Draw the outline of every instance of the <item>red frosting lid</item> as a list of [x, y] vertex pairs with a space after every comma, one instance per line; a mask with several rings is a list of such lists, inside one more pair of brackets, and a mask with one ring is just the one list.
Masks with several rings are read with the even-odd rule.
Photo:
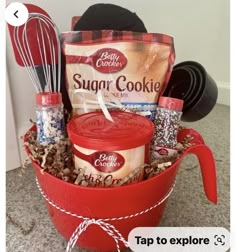
[[182, 111], [184, 101], [180, 99], [170, 97], [166, 97], [162, 96], [159, 99], [159, 101], [158, 106], [160, 107], [167, 108], [173, 110]]
[[41, 93], [37, 93], [36, 96], [36, 104], [42, 106], [48, 106], [57, 105], [61, 103], [62, 102], [62, 98], [61, 93], [55, 92], [45, 92]]
[[154, 130], [154, 125], [152, 121], [145, 117], [137, 114], [127, 112], [117, 111], [111, 111], [110, 113], [112, 118], [114, 122], [107, 120], [102, 112], [95, 112], [87, 113], [82, 115], [76, 116], [67, 124], [67, 128], [69, 137], [72, 143], [84, 148], [96, 150], [112, 151], [113, 150], [124, 150], [138, 147], [146, 144], [150, 142], [153, 136]]

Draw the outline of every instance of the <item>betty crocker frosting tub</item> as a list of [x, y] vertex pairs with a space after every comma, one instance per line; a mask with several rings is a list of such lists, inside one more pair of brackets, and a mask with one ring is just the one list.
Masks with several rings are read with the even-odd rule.
[[102, 112], [93, 112], [74, 117], [67, 125], [68, 133], [72, 145], [74, 157], [75, 168], [83, 181], [89, 185], [107, 187], [119, 186], [123, 179], [130, 174], [134, 174], [126, 184], [143, 180], [143, 164], [148, 163], [149, 149], [149, 144], [153, 136], [154, 130], [154, 125], [149, 119], [137, 114], [120, 111], [110, 111], [113, 122], [107, 120]]

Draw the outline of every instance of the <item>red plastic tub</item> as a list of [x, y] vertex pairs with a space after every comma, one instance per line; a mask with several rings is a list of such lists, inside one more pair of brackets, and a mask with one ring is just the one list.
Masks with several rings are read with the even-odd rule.
[[[201, 136], [194, 129], [184, 129], [179, 132], [178, 139], [180, 142], [188, 133], [194, 137], [193, 141], [195, 145], [187, 149], [180, 159], [168, 169], [159, 175], [147, 180], [133, 184], [114, 188], [91, 188], [71, 184], [58, 179], [47, 173], [41, 174], [39, 165], [33, 162], [33, 164], [40, 187], [46, 196], [51, 201], [51, 205], [46, 199], [46, 203], [52, 221], [59, 232], [69, 241], [74, 231], [79, 229], [83, 231], [80, 235], [74, 235], [72, 241], [82, 248], [98, 251], [116, 251], [117, 245], [113, 238], [103, 229], [104, 226], [112, 228], [109, 224], [113, 226], [127, 240], [128, 235], [131, 230], [136, 227], [147, 226], [156, 226], [161, 220], [167, 201], [162, 199], [169, 195], [175, 182], [176, 174], [180, 163], [186, 154], [191, 153], [196, 154], [199, 160], [205, 192], [208, 199], [216, 204], [217, 200], [216, 172], [214, 159], [211, 150], [205, 145]], [[82, 216], [93, 220], [91, 225], [87, 226], [83, 218], [78, 217]], [[102, 219], [103, 223], [101, 227], [95, 223], [97, 219]], [[124, 248], [125, 244], [119, 241], [119, 247]], [[107, 220], [107, 219], [123, 217], [120, 220]], [[138, 213], [148, 210], [147, 212], [133, 216]], [[72, 216], [69, 212], [79, 216]], [[156, 205], [152, 210], [150, 208]], [[72, 243], [69, 247], [73, 247]], [[78, 229], [79, 223], [81, 225]]]

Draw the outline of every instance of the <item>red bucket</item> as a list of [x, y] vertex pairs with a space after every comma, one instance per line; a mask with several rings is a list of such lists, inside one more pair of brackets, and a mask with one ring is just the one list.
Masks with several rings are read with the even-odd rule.
[[[80, 236], [78, 233], [74, 240], [78, 246], [86, 249], [98, 251], [116, 251], [117, 245], [113, 237], [104, 230], [104, 226], [112, 225], [126, 240], [130, 231], [136, 227], [146, 227], [157, 226], [161, 219], [167, 202], [167, 198], [171, 191], [175, 182], [176, 174], [180, 163], [186, 154], [190, 153], [196, 154], [199, 160], [201, 169], [205, 193], [209, 200], [216, 204], [217, 200], [216, 175], [215, 164], [212, 152], [205, 144], [201, 136], [194, 129], [184, 129], [179, 132], [178, 141], [181, 141], [186, 135], [190, 135], [194, 137], [193, 141], [195, 145], [187, 149], [179, 160], [165, 171], [159, 175], [147, 180], [124, 186], [112, 188], [92, 188], [80, 186], [68, 183], [54, 177], [46, 172], [42, 175], [40, 166], [33, 162], [34, 167], [38, 181], [43, 193], [47, 198], [46, 203], [51, 218], [57, 230], [69, 241], [73, 233], [81, 223], [80, 227], [83, 231]], [[92, 219], [92, 224], [87, 227], [83, 226], [84, 220], [82, 217]], [[96, 219], [102, 219], [103, 226], [96, 225]], [[126, 244], [119, 242], [120, 248], [124, 248]]]

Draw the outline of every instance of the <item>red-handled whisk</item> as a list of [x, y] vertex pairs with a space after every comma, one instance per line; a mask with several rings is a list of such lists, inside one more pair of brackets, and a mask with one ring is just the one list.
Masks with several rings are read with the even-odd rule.
[[[27, 21], [24, 25], [19, 27], [15, 27], [13, 31], [13, 42], [35, 88], [37, 93], [46, 91], [53, 92], [60, 92], [61, 72], [61, 49], [59, 37], [59, 33], [58, 29], [52, 19], [45, 15], [40, 13], [29, 13], [29, 17]], [[32, 41], [32, 36], [34, 38]]]
[[54, 22], [46, 15], [39, 13], [30, 13], [27, 22], [21, 27], [15, 27], [13, 31], [13, 42], [20, 58], [23, 63], [36, 90], [36, 112], [37, 134], [37, 140], [44, 145], [53, 144], [59, 142], [65, 135], [65, 128], [63, 108], [62, 98], [60, 93], [61, 85], [61, 49], [59, 37], [59, 32]]

